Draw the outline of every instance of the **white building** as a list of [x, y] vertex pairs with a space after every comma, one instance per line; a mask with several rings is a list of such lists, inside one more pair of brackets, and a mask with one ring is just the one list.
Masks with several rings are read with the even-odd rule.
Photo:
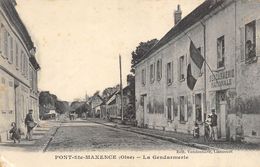
[[[211, 112], [212, 108], [216, 110], [218, 117], [218, 137], [224, 139], [236, 139], [236, 135], [242, 135], [248, 141], [260, 141], [260, 67], [258, 58], [260, 55], [260, 2], [256, 0], [249, 1], [239, 0], [206, 0], [188, 15], [181, 20], [175, 21], [178, 23], [145, 55], [142, 60], [135, 65], [136, 77], [136, 115], [139, 126], [147, 126], [147, 127], [192, 134], [195, 122], [203, 122]], [[189, 63], [189, 50], [191, 39], [195, 45], [205, 59], [208, 65], [203, 65], [200, 76], [193, 90], [190, 90], [187, 86], [187, 66]], [[174, 16], [181, 19], [179, 8]], [[202, 125], [200, 134], [204, 133]]]
[[37, 79], [37, 72], [40, 67], [36, 60], [35, 55], [36, 50], [29, 34], [26, 28], [20, 18], [15, 8], [15, 1], [4, 0], [0, 0], [0, 136], [2, 141], [6, 139], [7, 132], [10, 128], [11, 122], [16, 122], [20, 128], [24, 129], [24, 120], [27, 113], [29, 109], [33, 109], [34, 113], [35, 120], [37, 121], [39, 116], [38, 94]]

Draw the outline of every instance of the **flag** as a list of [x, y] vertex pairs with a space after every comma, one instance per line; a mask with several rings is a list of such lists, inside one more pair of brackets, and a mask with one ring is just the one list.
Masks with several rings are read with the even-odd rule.
[[197, 80], [201, 75], [201, 69], [204, 62], [204, 59], [200, 52], [195, 46], [191, 40], [190, 45], [190, 52], [189, 63], [187, 69], [187, 85], [192, 91], [195, 86]]

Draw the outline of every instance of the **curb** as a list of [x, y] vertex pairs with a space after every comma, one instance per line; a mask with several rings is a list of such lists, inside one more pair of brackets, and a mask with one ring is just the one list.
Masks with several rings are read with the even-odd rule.
[[49, 134], [48, 138], [49, 137], [48, 141], [44, 144], [43, 145], [42, 151], [44, 154], [47, 150], [50, 144], [57, 132], [61, 126], [61, 123], [59, 126], [55, 126], [53, 130], [54, 132], [50, 134]]
[[118, 127], [115, 123], [115, 125], [108, 125], [104, 123], [94, 121], [90, 120], [89, 121], [106, 126], [119, 129], [126, 131], [127, 131], [139, 134], [148, 136], [156, 138], [163, 140], [169, 141], [170, 142], [179, 144], [195, 148], [203, 150], [209, 150], [207, 149], [216, 150], [224, 150], [219, 148], [218, 148], [206, 145], [195, 143], [184, 142], [184, 141], [174, 138], [171, 137], [161, 136], [154, 134], [150, 134], [145, 132], [141, 132], [139, 131], [126, 129]]

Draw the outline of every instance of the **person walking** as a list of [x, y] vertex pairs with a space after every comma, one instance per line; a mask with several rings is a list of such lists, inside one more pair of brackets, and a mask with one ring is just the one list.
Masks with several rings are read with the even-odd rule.
[[27, 130], [26, 139], [30, 141], [32, 140], [32, 132], [33, 128], [37, 125], [36, 124], [33, 119], [32, 112], [33, 114], [33, 110], [30, 109], [28, 114], [26, 116], [25, 120], [25, 124], [27, 128]]
[[211, 136], [213, 137], [213, 141], [216, 141], [218, 137], [217, 136], [217, 115], [214, 108], [213, 110], [212, 108], [211, 122], [210, 127], [211, 125]]

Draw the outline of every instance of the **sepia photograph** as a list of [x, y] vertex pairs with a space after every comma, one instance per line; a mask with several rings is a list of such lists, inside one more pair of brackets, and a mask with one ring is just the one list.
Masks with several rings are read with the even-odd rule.
[[63, 166], [117, 166], [121, 167], [150, 166], [192, 166], [196, 167], [245, 166], [253, 167], [259, 165], [260, 145], [260, 59], [260, 0], [255, 0], [0, 0], [0, 167]]

